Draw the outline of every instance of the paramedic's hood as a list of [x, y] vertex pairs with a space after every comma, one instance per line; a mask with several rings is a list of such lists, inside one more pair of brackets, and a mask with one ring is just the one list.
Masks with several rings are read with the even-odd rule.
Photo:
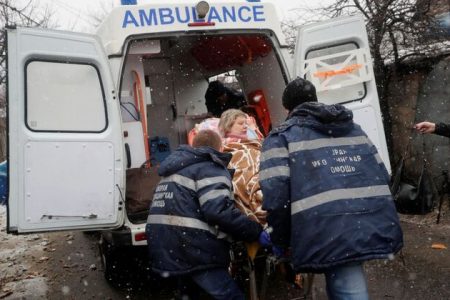
[[108, 56], [113, 55], [121, 54], [125, 40], [130, 36], [142, 34], [150, 34], [168, 32], [201, 31], [225, 29], [253, 29], [270, 30], [274, 32], [279, 41], [280, 45], [285, 45], [285, 38], [281, 30], [281, 23], [276, 12], [276, 9], [272, 3], [253, 2], [218, 3], [210, 1], [209, 3], [211, 7], [204, 20], [216, 23], [212, 26], [189, 27], [187, 23], [199, 22], [196, 15], [194, 16], [196, 2], [171, 4], [160, 4], [128, 5], [115, 7], [98, 28], [97, 32]]

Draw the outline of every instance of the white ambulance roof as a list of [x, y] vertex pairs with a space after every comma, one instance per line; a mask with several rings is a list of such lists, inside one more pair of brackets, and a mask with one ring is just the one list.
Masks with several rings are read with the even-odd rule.
[[281, 23], [277, 15], [275, 7], [270, 3], [253, 2], [219, 3], [211, 1], [209, 12], [204, 21], [207, 22], [214, 22], [216, 25], [198, 27], [194, 26], [188, 26], [188, 23], [192, 23], [199, 22], [195, 12], [195, 3], [177, 4], [159, 4], [127, 5], [114, 8], [104, 21], [98, 28], [97, 33], [101, 40], [105, 48], [108, 55], [120, 54], [125, 41], [129, 36], [142, 34], [155, 33], [206, 30], [235, 29], [255, 29], [270, 30], [274, 32], [280, 44], [285, 44], [285, 39], [281, 29]]

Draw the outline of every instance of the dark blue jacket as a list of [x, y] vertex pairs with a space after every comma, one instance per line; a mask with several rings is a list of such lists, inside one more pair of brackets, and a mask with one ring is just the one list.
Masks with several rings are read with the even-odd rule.
[[437, 123], [436, 124], [435, 131], [434, 133], [438, 135], [449, 137], [450, 137], [450, 124], [446, 124], [441, 122]]
[[349, 262], [388, 257], [400, 250], [403, 244], [402, 235], [398, 217], [388, 185], [389, 176], [375, 148], [360, 127], [353, 123], [353, 113], [340, 105], [328, 106], [314, 101], [297, 106], [285, 122], [271, 133], [264, 141], [260, 172], [260, 182], [264, 198], [263, 209], [268, 211], [268, 223], [273, 229], [271, 236], [273, 242], [279, 246], [292, 247], [292, 262], [296, 271], [305, 271], [320, 272], [327, 268]]
[[240, 212], [234, 205], [230, 172], [226, 168], [232, 155], [218, 152], [209, 147], [195, 148], [182, 145], [161, 163], [158, 174], [163, 177], [156, 188], [150, 210], [146, 228], [152, 270], [169, 275], [185, 274], [197, 270], [219, 267], [227, 268], [229, 263], [230, 236], [237, 240], [250, 241], [256, 241], [262, 229], [258, 223], [252, 221]]

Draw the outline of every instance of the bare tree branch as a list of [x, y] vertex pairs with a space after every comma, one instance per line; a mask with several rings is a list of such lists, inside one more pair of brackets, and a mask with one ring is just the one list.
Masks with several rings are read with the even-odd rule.
[[108, 2], [101, 2], [99, 8], [95, 11], [89, 14], [88, 17], [91, 21], [90, 23], [95, 27], [97, 27], [105, 18], [110, 12], [112, 9], [114, 5], [113, 0], [109, 0]]
[[[449, 36], [442, 27], [436, 17], [439, 13], [448, 12], [450, 5], [449, 0], [340, 0], [336, 0], [332, 3], [312, 12], [299, 7], [300, 11], [328, 18], [359, 13], [365, 17], [369, 43], [373, 59], [375, 77], [380, 98], [380, 104], [385, 117], [385, 129], [390, 132], [390, 123], [387, 105], [387, 87], [390, 83], [389, 77], [396, 72], [398, 67], [408, 61], [434, 57], [450, 53], [450, 47]], [[295, 35], [291, 33], [296, 31], [294, 25], [301, 25], [291, 20], [290, 24], [284, 24], [283, 28], [287, 36], [291, 37], [287, 42], [295, 44]], [[310, 22], [311, 20], [302, 18]], [[299, 12], [298, 16], [303, 15]]]
[[[338, 0], [315, 11], [315, 14], [328, 18], [358, 13], [362, 14], [365, 18], [369, 37], [369, 42], [374, 60], [374, 66], [379, 89], [384, 89], [386, 73], [386, 64], [391, 62], [396, 65], [415, 55], [411, 53], [420, 48], [420, 54], [427, 50], [429, 55], [437, 55], [442, 48], [449, 49], [449, 45], [445, 44], [449, 37], [447, 36], [439, 36], [438, 27], [438, 23], [435, 18], [436, 11], [436, 7], [441, 2], [433, 0]], [[300, 24], [287, 24], [290, 22], [284, 24], [283, 28], [288, 36], [296, 36], [289, 32], [295, 29], [295, 25], [302, 25]], [[303, 8], [299, 8], [300, 11], [308, 11]], [[295, 39], [290, 38], [289, 41], [293, 43]], [[436, 43], [442, 47], [435, 47]]]
[[[15, 0], [1, 0], [0, 3], [0, 88], [4, 90], [4, 86], [6, 82], [6, 71], [5, 67], [6, 55], [6, 33], [5, 28], [8, 26], [16, 26], [14, 25], [37, 27], [49, 27], [51, 12], [48, 7], [38, 7], [34, 5], [32, 0], [30, 0], [22, 6], [19, 6]], [[4, 106], [4, 99], [0, 99], [0, 105]]]

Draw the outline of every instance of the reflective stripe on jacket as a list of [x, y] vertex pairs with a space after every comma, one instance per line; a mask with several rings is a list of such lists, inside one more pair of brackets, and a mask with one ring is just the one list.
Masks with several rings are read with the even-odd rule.
[[197, 270], [218, 267], [228, 267], [229, 261], [230, 238], [247, 241], [253, 241], [257, 239], [261, 230], [261, 226], [255, 222], [251, 221], [234, 206], [231, 187], [231, 176], [226, 167], [228, 163], [230, 156], [206, 147], [194, 149], [188, 146], [180, 146], [177, 150], [164, 160], [160, 167], [159, 172], [163, 177], [155, 190], [146, 228], [151, 264], [153, 270], [167, 275], [188, 273]]
[[330, 106], [318, 103], [306, 103], [297, 107], [291, 114], [287, 121], [269, 135], [264, 142], [261, 159], [260, 182], [264, 197], [263, 209], [268, 211], [268, 223], [273, 229], [271, 236], [274, 243], [285, 247], [292, 246], [292, 261], [297, 271], [320, 271], [326, 268], [344, 263], [386, 257], [397, 252], [403, 245], [402, 234], [397, 214], [388, 185], [389, 177], [382, 161], [375, 147], [358, 125], [353, 123], [352, 112], [339, 105]]

